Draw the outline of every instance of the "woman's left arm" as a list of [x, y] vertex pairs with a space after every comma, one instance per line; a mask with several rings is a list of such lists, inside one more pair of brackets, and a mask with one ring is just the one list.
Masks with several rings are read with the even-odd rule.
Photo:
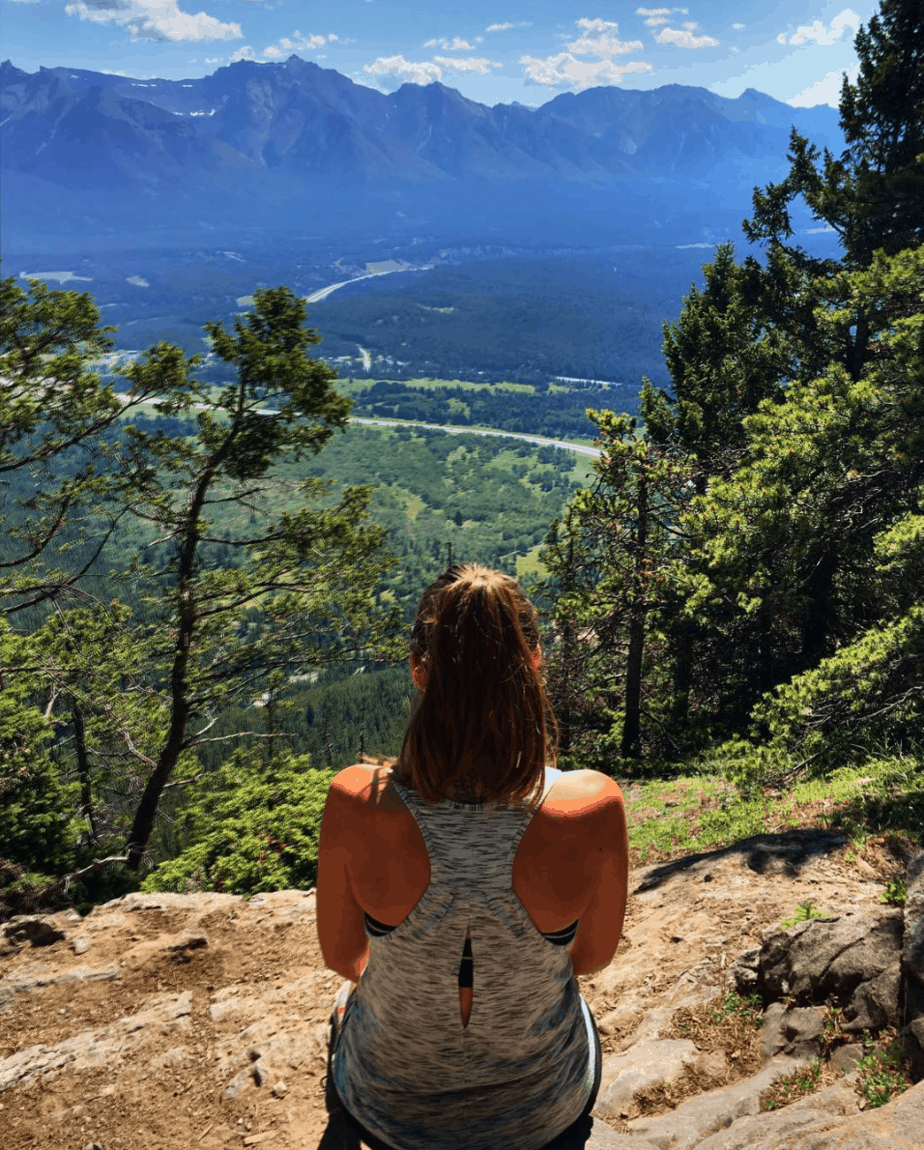
[[327, 798], [320, 828], [317, 885], [317, 925], [319, 940], [325, 964], [345, 978], [357, 982], [368, 960], [368, 939], [365, 932], [363, 910], [357, 901], [349, 867], [355, 859], [357, 824], [362, 815], [362, 803], [352, 786], [356, 781], [352, 773], [357, 768], [346, 768], [333, 779]]

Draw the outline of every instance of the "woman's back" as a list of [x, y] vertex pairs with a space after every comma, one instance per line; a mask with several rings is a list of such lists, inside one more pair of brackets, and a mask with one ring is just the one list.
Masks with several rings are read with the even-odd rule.
[[529, 1150], [542, 1146], [593, 1105], [600, 1040], [575, 976], [607, 965], [620, 939], [627, 889], [627, 833], [621, 793], [615, 782], [592, 770], [564, 774], [554, 768], [558, 728], [545, 687], [536, 611], [511, 577], [471, 563], [444, 572], [424, 593], [409, 641], [411, 671], [417, 693], [396, 769], [359, 766], [343, 770], [332, 782], [321, 830], [318, 863], [318, 928], [326, 963], [357, 984], [345, 1003], [331, 1058], [331, 1079], [346, 1110], [385, 1142], [411, 1150], [486, 1150], [507, 1143]]
[[[357, 865], [349, 870], [356, 901], [368, 915], [396, 928], [386, 934], [370, 933], [369, 963], [343, 1018], [342, 1046], [333, 1063], [334, 1082], [345, 1106], [369, 1129], [392, 1144], [423, 1147], [456, 1145], [464, 1128], [467, 1146], [495, 1146], [499, 1133], [514, 1135], [521, 1146], [538, 1146], [577, 1117], [585, 1106], [595, 1072], [593, 1023], [574, 978], [573, 962], [565, 949], [541, 935], [581, 916], [621, 921], [624, 898], [598, 917], [592, 908], [600, 893], [587, 878], [601, 867], [600, 812], [607, 804], [591, 797], [593, 778], [570, 779], [548, 768], [542, 805], [536, 812], [524, 802], [475, 804], [427, 801], [383, 772], [363, 768], [338, 775], [339, 791], [361, 815], [338, 820], [340, 826], [355, 824]], [[470, 1020], [459, 1017], [457, 985], [464, 942], [474, 951], [474, 1002]], [[569, 898], [569, 879], [585, 888], [579, 899]], [[596, 775], [603, 788], [616, 785]]]
[[[625, 826], [621, 794], [615, 782], [597, 771], [561, 772], [524, 832], [514, 859], [512, 886], [539, 932], [555, 932], [579, 920], [579, 931], [570, 951], [576, 974], [587, 973], [609, 963], [619, 939], [625, 903], [626, 877], [624, 872]], [[347, 793], [354, 813], [349, 851], [351, 879], [360, 906], [374, 919], [393, 926], [402, 922], [422, 897], [430, 882], [429, 858], [419, 826], [393, 785], [391, 768], [357, 764], [337, 775], [337, 786]]]

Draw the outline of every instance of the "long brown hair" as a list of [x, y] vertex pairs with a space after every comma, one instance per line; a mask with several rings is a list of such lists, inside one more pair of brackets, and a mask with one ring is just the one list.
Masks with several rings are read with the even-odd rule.
[[427, 801], [438, 801], [446, 784], [481, 801], [512, 802], [526, 797], [531, 806], [541, 801], [545, 765], [556, 762], [557, 724], [546, 694], [543, 675], [534, 662], [539, 643], [536, 611], [512, 577], [475, 563], [450, 566], [424, 593], [409, 642], [409, 651], [427, 679], [411, 718], [399, 759], [399, 770], [410, 777], [411, 786]]

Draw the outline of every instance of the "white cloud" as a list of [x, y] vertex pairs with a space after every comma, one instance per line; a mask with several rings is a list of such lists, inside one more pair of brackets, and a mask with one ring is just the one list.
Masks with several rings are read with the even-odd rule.
[[610, 60], [600, 60], [596, 62], [578, 60], [567, 51], [544, 59], [530, 56], [520, 56], [528, 81], [552, 87], [574, 87], [579, 89], [607, 83], [621, 83], [625, 75], [637, 73], [651, 73], [655, 70], [652, 65], [640, 61], [618, 64]]
[[103, 74], [115, 75], [124, 77], [128, 75], [125, 72], [120, 70], [116, 70], [102, 69]]
[[455, 37], [451, 42], [447, 39], [432, 39], [424, 43], [424, 47], [438, 47], [444, 50], [471, 50], [475, 47], [472, 43], [459, 37]]
[[649, 17], [644, 21], [647, 26], [651, 27], [655, 27], [669, 23], [669, 16], [655, 16], [653, 17]]
[[166, 42], [181, 42], [242, 39], [241, 26], [235, 22], [223, 22], [203, 12], [192, 14], [180, 10], [177, 0], [78, 0], [65, 6], [67, 15], [75, 15], [84, 20], [100, 24], [114, 23], [126, 29], [133, 40], [146, 40]]
[[731, 25], [732, 28], [736, 30], [740, 30], [744, 29], [745, 25], [739, 22], [736, 22]]
[[204, 61], [205, 64], [216, 64], [220, 63], [220, 57], [206, 57]]
[[[601, 59], [609, 60], [616, 56], [642, 51], [644, 46], [640, 40], [622, 41], [618, 38], [618, 23], [599, 19], [579, 18], [576, 24], [584, 30], [582, 36], [566, 44], [567, 51], [575, 55], [591, 56]], [[599, 33], [595, 38], [588, 33]]]
[[665, 27], [659, 32], [654, 34], [654, 38], [659, 44], [672, 46], [687, 49], [697, 49], [707, 47], [716, 47], [720, 42], [709, 35], [695, 36], [690, 30], [685, 28], [681, 30]]
[[[617, 65], [612, 57], [642, 50], [642, 41], [621, 41], [618, 37], [618, 26], [616, 22], [599, 19], [579, 18], [576, 22], [582, 33], [580, 37], [566, 44], [566, 50], [546, 58], [527, 56], [520, 57], [528, 81], [555, 87], [563, 86], [581, 88], [603, 83], [620, 83], [625, 75], [636, 73], [651, 73], [656, 69], [641, 60]], [[594, 58], [590, 60], [576, 59], [581, 56]]]
[[830, 28], [826, 28], [822, 22], [817, 20], [810, 26], [800, 26], [795, 33], [788, 37], [784, 32], [777, 37], [778, 43], [798, 45], [814, 39], [819, 45], [829, 46], [839, 41], [849, 27], [855, 34], [860, 26], [860, 18], [852, 9], [845, 9], [831, 20]]
[[[838, 107], [844, 71], [828, 71], [824, 77], [788, 100], [788, 104], [795, 107], [811, 107], [821, 104], [827, 104], [833, 107]], [[855, 82], [859, 71], [858, 65], [846, 71], [850, 82]]]
[[313, 34], [306, 37], [301, 32], [296, 30], [291, 37], [281, 37], [277, 45], [270, 45], [263, 49], [262, 55], [267, 58], [274, 59], [281, 59], [285, 51], [289, 53], [315, 50], [330, 42], [338, 41], [339, 37], [335, 34]]
[[434, 57], [434, 62], [441, 67], [461, 73], [469, 73], [490, 74], [491, 67], [502, 67], [501, 62], [493, 62], [485, 58], [452, 58], [438, 55]]
[[670, 15], [673, 10], [672, 8], [648, 8], [640, 7], [635, 10], [636, 14], [639, 15], [653, 17]]
[[504, 23], [497, 23], [489, 26], [484, 30], [487, 32], [500, 31], [509, 29], [515, 26], [510, 22], [506, 22]]
[[364, 66], [363, 71], [369, 75], [378, 76], [394, 76], [404, 81], [425, 85], [442, 78], [442, 70], [439, 65], [429, 62], [413, 62], [406, 60], [402, 54], [390, 57], [380, 57], [371, 64]]
[[289, 51], [300, 51], [313, 50], [322, 46], [327, 42], [337, 41], [338, 37], [333, 34], [313, 34], [305, 37], [296, 29], [292, 38], [282, 37], [279, 42], [280, 47]]
[[681, 27], [686, 30], [691, 31], [695, 30], [699, 25], [695, 22], [684, 22]]
[[254, 60], [255, 56], [253, 48], [249, 46], [244, 46], [235, 51], [229, 58], [231, 62], [236, 62], [242, 60]]

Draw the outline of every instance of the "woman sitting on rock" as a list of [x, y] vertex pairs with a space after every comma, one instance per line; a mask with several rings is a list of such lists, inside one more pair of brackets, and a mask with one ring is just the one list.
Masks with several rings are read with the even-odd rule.
[[325, 963], [347, 979], [333, 1011], [328, 1073], [330, 1110], [341, 1105], [366, 1142], [402, 1150], [539, 1150], [590, 1112], [599, 1087], [601, 1054], [597, 1029], [575, 977], [607, 966], [619, 943], [627, 896], [627, 832], [621, 789], [597, 771], [563, 772], [554, 768], [556, 724], [545, 693], [535, 611], [512, 578], [480, 565], [454, 565], [426, 591], [410, 637], [410, 662], [418, 697], [396, 767], [352, 765], [333, 779], [320, 830], [316, 919]]

